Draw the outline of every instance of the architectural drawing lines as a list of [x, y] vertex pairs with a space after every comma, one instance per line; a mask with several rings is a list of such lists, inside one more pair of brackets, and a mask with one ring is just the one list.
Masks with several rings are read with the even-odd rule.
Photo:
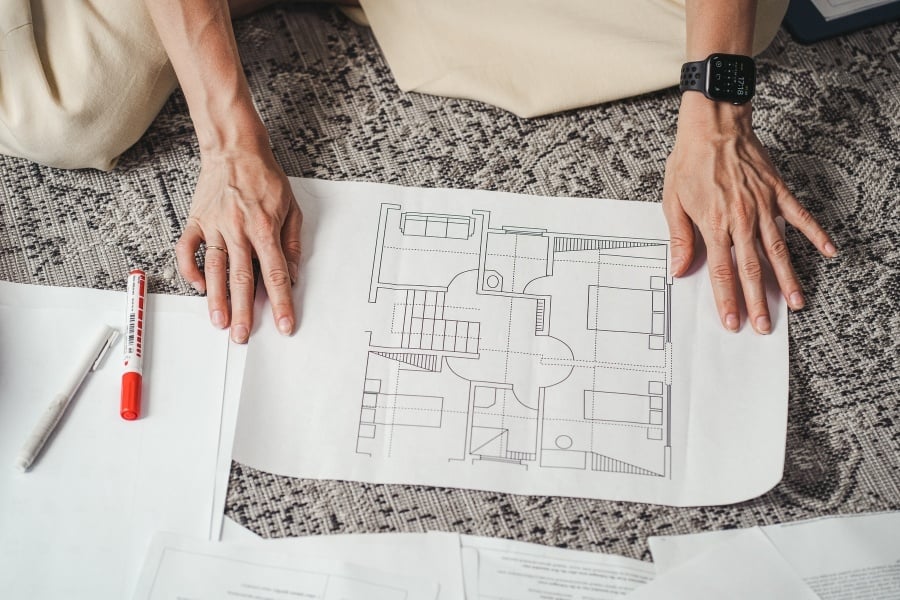
[[591, 233], [556, 232], [520, 223], [493, 224], [491, 211], [473, 210], [467, 215], [408, 211], [398, 204], [381, 205], [367, 303], [368, 347], [359, 348], [367, 357], [356, 452], [367, 455], [450, 462], [464, 468], [580, 469], [586, 476], [671, 477], [672, 362], [671, 317], [672, 280], [668, 273], [668, 241], [603, 235], [601, 230]]

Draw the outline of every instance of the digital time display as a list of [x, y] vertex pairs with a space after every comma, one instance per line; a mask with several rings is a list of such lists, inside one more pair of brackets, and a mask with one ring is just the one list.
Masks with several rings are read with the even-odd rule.
[[751, 99], [755, 90], [755, 66], [752, 59], [744, 56], [721, 54], [717, 54], [708, 57], [707, 84], [707, 93], [711, 98], [741, 104]]

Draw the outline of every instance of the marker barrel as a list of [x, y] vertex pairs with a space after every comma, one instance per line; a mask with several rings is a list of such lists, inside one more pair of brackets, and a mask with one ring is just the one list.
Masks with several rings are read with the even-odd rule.
[[146, 276], [143, 270], [135, 269], [129, 273], [127, 284], [126, 317], [122, 384], [120, 408], [120, 414], [123, 419], [132, 420], [139, 418], [141, 409], [142, 383], [142, 368], [144, 335], [145, 313]]

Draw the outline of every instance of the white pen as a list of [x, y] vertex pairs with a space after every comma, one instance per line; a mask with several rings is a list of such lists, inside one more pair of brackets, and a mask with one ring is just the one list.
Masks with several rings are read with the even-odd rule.
[[105, 354], [118, 338], [119, 331], [105, 325], [93, 341], [78, 368], [72, 375], [63, 391], [57, 394], [41, 416], [37, 424], [16, 458], [16, 467], [22, 471], [26, 471], [31, 465], [56, 427], [71, 401], [77, 393], [88, 374], [97, 369]]

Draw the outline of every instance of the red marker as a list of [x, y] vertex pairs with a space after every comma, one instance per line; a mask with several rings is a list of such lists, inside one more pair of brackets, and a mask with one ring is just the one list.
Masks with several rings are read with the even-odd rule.
[[143, 270], [133, 269], [129, 274], [127, 282], [127, 297], [124, 354], [120, 410], [121, 418], [128, 420], [136, 420], [140, 417], [142, 386], [142, 366], [145, 318], [145, 296], [146, 276]]

